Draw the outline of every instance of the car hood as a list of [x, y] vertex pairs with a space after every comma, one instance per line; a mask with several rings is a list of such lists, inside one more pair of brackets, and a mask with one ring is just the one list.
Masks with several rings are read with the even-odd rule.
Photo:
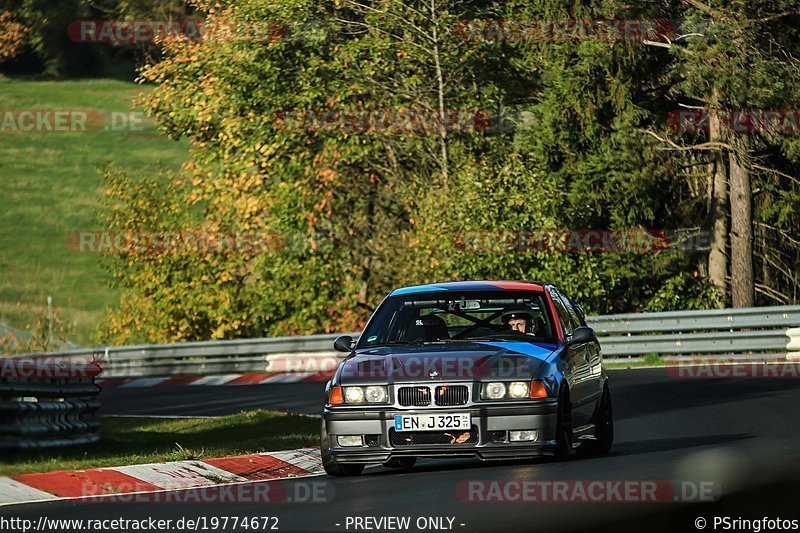
[[428, 344], [379, 347], [359, 350], [341, 364], [338, 375], [340, 384], [435, 382], [481, 380], [528, 380], [534, 377], [539, 368], [557, 348], [556, 344], [544, 342], [494, 341], [478, 341], [466, 343], [462, 342], [448, 344]]

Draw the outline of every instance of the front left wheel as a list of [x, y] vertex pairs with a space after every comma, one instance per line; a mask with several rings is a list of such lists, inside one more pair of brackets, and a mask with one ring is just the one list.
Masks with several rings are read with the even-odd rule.
[[556, 425], [556, 443], [554, 451], [554, 458], [557, 460], [565, 460], [569, 459], [571, 452], [573, 439], [571, 417], [572, 412], [571, 408], [569, 392], [566, 387], [562, 387], [559, 394]]
[[614, 435], [612, 403], [611, 402], [610, 390], [607, 383], [606, 383], [593, 420], [595, 427], [595, 440], [583, 442], [578, 449], [579, 454], [583, 456], [605, 455], [610, 452], [613, 442]]
[[330, 440], [327, 431], [326, 423], [323, 418], [321, 427], [320, 450], [323, 468], [326, 473], [331, 476], [356, 476], [362, 473], [366, 465], [359, 463], [337, 463], [334, 459], [330, 452]]

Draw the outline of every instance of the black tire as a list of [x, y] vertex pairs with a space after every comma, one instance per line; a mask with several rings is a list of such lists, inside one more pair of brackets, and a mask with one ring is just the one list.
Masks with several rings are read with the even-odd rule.
[[394, 469], [400, 469], [407, 470], [413, 468], [416, 463], [417, 458], [413, 457], [395, 457], [390, 459], [383, 463], [383, 467]]
[[320, 449], [323, 468], [326, 473], [331, 476], [356, 476], [362, 473], [366, 465], [357, 463], [336, 463], [330, 452], [330, 441], [328, 437], [325, 421], [323, 420], [321, 426]]
[[607, 383], [606, 383], [593, 420], [596, 429], [595, 434], [596, 440], [586, 441], [577, 449], [581, 456], [607, 455], [610, 451], [614, 440], [613, 413], [610, 391]]
[[571, 416], [571, 409], [569, 393], [566, 387], [562, 387], [559, 397], [557, 413], [556, 434], [556, 444], [554, 450], [554, 458], [557, 460], [568, 460], [571, 454], [573, 437], [572, 433]]

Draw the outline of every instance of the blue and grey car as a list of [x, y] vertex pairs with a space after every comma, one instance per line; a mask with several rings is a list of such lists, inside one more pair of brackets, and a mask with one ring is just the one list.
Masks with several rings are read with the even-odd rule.
[[610, 391], [599, 344], [592, 329], [586, 326], [582, 309], [553, 284], [505, 281], [475, 281], [432, 284], [396, 289], [380, 304], [356, 342], [348, 336], [337, 337], [334, 348], [348, 353], [326, 388], [321, 434], [321, 452], [325, 471], [331, 475], [359, 475], [367, 464], [379, 463], [391, 468], [412, 468], [418, 457], [476, 457], [486, 460], [552, 456], [566, 460], [574, 449], [581, 454], [608, 454], [613, 441], [613, 420]]

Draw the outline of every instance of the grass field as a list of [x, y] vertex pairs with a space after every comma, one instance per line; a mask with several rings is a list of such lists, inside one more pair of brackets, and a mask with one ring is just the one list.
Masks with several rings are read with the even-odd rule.
[[148, 418], [125, 418], [101, 417], [101, 441], [92, 445], [48, 451], [28, 451], [0, 456], [0, 474], [5, 476], [62, 469], [69, 470], [183, 460], [202, 459], [268, 451], [274, 451], [319, 445], [319, 419], [297, 415], [288, 415], [260, 410], [217, 418], [168, 420]]
[[[47, 295], [51, 295], [61, 318], [76, 324], [78, 336], [71, 341], [90, 345], [97, 324], [101, 321], [107, 308], [115, 303], [116, 293], [106, 285], [109, 279], [99, 264], [100, 256], [73, 252], [67, 246], [67, 237], [72, 232], [99, 229], [93, 220], [102, 192], [102, 178], [95, 169], [110, 162], [133, 171], [158, 171], [159, 167], [176, 170], [187, 157], [187, 143], [173, 141], [159, 135], [152, 124], [145, 123], [142, 130], [106, 131], [101, 127], [93, 131], [65, 132], [23, 132], [0, 129], [0, 305], [0, 321], [18, 329], [25, 329], [46, 306]], [[142, 86], [113, 80], [48, 81], [0, 79], [0, 111], [89, 109], [104, 112], [131, 112], [132, 98], [143, 90]]]

